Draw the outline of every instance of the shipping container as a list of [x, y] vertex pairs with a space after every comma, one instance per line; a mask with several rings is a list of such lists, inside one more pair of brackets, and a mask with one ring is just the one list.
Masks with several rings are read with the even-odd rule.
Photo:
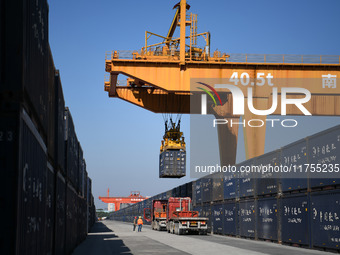
[[219, 201], [223, 200], [224, 196], [224, 189], [223, 191], [224, 186], [224, 182], [223, 173], [217, 173], [213, 175], [212, 176], [212, 201]]
[[244, 200], [239, 202], [239, 234], [241, 237], [245, 237], [256, 238], [256, 233], [255, 235], [256, 227], [256, 221], [255, 223], [256, 217], [255, 218], [256, 210], [256, 201], [253, 199], [249, 200]]
[[[18, 212], [17, 240], [18, 254], [28, 253], [33, 254], [39, 254], [44, 252], [45, 201], [46, 201], [45, 193], [46, 187], [47, 163], [47, 148], [33, 123], [26, 113], [23, 110], [20, 126], [20, 160], [19, 167], [20, 171], [18, 199], [19, 201], [16, 209]], [[12, 171], [19, 171], [14, 168]]]
[[66, 249], [66, 254], [70, 254], [76, 246], [77, 244], [78, 226], [77, 222], [78, 210], [78, 196], [76, 191], [74, 187], [69, 183], [68, 185], [67, 183], [66, 200], [66, 241], [65, 245]]
[[223, 234], [223, 230], [224, 218], [224, 209], [223, 204], [215, 204], [211, 206], [212, 210], [212, 232], [218, 234]]
[[65, 123], [64, 118], [65, 104], [60, 75], [59, 71], [57, 69], [55, 72], [55, 87], [56, 91], [55, 95], [56, 99], [55, 100], [57, 105], [56, 106], [56, 111], [55, 115], [56, 121], [55, 125], [56, 125], [55, 139], [56, 147], [56, 164], [63, 174], [66, 174], [65, 163]]
[[159, 178], [180, 178], [185, 176], [186, 174], [186, 151], [180, 150], [166, 150], [161, 153], [160, 152], [159, 163]]
[[66, 224], [66, 182], [64, 178], [60, 172], [59, 171], [56, 175], [56, 195], [55, 216], [55, 254], [60, 255], [65, 254], [65, 246]]
[[55, 219], [55, 172], [51, 164], [48, 162], [47, 166], [46, 179], [45, 202], [45, 212], [44, 235], [44, 242], [43, 242], [45, 247], [44, 254], [53, 254], [54, 250], [53, 248], [54, 242], [54, 235], [55, 227], [54, 229]]
[[19, 126], [20, 120], [19, 114], [16, 116], [4, 116], [0, 115], [0, 133], [2, 138], [0, 141], [0, 164], [1, 168], [0, 175], [0, 199], [2, 208], [6, 208], [6, 210], [0, 210], [0, 215], [2, 219], [7, 219], [2, 221], [2, 227], [0, 231], [0, 254], [15, 254], [16, 250], [16, 242], [17, 214], [21, 210], [17, 208], [18, 196], [18, 186], [22, 187], [22, 183], [18, 184], [20, 175], [19, 164], [20, 130]]
[[19, 254], [25, 251], [34, 254], [45, 252], [44, 240], [45, 222], [46, 196], [47, 160], [47, 149], [45, 144], [36, 127], [24, 109], [23, 110], [18, 103], [17, 108], [22, 110], [15, 113], [0, 114], [0, 159], [1, 173], [0, 198], [2, 207], [7, 209], [0, 212], [3, 219], [0, 237], [0, 254]]
[[66, 106], [65, 113], [65, 146], [66, 150], [65, 152], [66, 158], [65, 165], [67, 176], [70, 181], [74, 187], [78, 186], [79, 164], [79, 143], [75, 132], [75, 128], [71, 114], [69, 109]]
[[250, 171], [253, 166], [255, 166], [255, 161], [254, 159], [250, 159], [248, 160], [243, 162], [237, 165], [236, 164], [237, 170], [238, 173], [239, 171], [239, 194], [240, 198], [245, 197], [253, 197], [255, 196], [256, 184], [256, 180], [254, 177], [255, 175]]
[[231, 235], [234, 236], [238, 235], [239, 223], [239, 215], [238, 211], [239, 207], [237, 202], [233, 201], [228, 201], [223, 204], [224, 212], [223, 230], [223, 234], [227, 235]]
[[202, 202], [202, 187], [201, 185], [202, 181], [203, 180], [199, 179], [195, 181], [194, 191], [193, 191], [195, 194], [195, 204], [201, 204]]
[[188, 197], [187, 189], [186, 185], [187, 187], [187, 184], [184, 184], [180, 186], [180, 197]]
[[299, 244], [304, 245], [309, 245], [310, 239], [309, 235], [310, 231], [309, 224], [309, 199], [307, 194], [299, 194], [295, 195], [286, 195], [280, 199], [280, 214], [281, 236], [282, 242], [287, 243]]
[[199, 217], [203, 217], [202, 206], [195, 206], [194, 205], [193, 210], [198, 212], [199, 216]]
[[315, 193], [311, 193], [311, 225], [312, 239], [313, 247], [320, 247], [333, 249], [340, 250], [340, 190], [335, 190], [333, 191], [324, 191]]
[[239, 179], [238, 174], [234, 173], [225, 173], [224, 176], [224, 198], [225, 200], [234, 199], [239, 197]]
[[201, 177], [201, 181], [202, 201], [204, 203], [213, 201], [212, 200], [212, 178], [208, 177], [203, 177], [202, 179]]
[[211, 206], [210, 204], [206, 204], [202, 206], [202, 217], [204, 217], [208, 218], [208, 219], [207, 230], [208, 228], [207, 232], [210, 233], [212, 228], [211, 229], [212, 225], [212, 219]]
[[[257, 195], [276, 194], [278, 191], [278, 179], [279, 173], [276, 174], [272, 172], [268, 171], [269, 172], [262, 173], [262, 172], [256, 174], [256, 179]], [[280, 163], [280, 151], [278, 150], [276, 151], [267, 153], [261, 156], [257, 157], [254, 164], [262, 169], [263, 167], [267, 167], [269, 169], [277, 167], [279, 167]]]
[[[328, 170], [326, 173], [322, 171], [323, 172], [313, 171], [310, 175], [310, 182], [311, 188], [316, 188], [331, 185], [340, 185], [340, 178], [336, 178], [336, 172], [330, 172], [331, 168], [335, 168], [337, 163], [339, 168], [340, 148], [340, 125], [334, 127], [320, 133], [314, 135], [308, 138], [308, 158], [309, 164], [321, 164], [322, 168]], [[325, 176], [330, 177], [334, 178], [325, 178]]]
[[83, 156], [83, 151], [80, 143], [78, 143], [78, 162], [79, 166], [78, 170], [77, 187], [76, 189], [80, 196], [83, 197], [84, 193], [84, 180], [83, 182], [84, 174], [85, 162]]
[[278, 202], [276, 198], [259, 198], [257, 202], [257, 221], [256, 219], [257, 225], [257, 238], [260, 239], [273, 240], [277, 241], [278, 239]]
[[1, 79], [0, 94], [5, 107], [0, 111], [16, 113], [16, 109], [14, 103], [22, 103], [27, 113], [36, 125], [44, 141], [46, 141], [48, 124], [48, 39], [48, 6], [46, 0], [38, 0], [34, 1], [8, 1], [2, 5], [1, 22]]
[[47, 82], [48, 88], [48, 122], [47, 143], [48, 155], [51, 163], [53, 167], [55, 167], [56, 157], [56, 147], [57, 141], [55, 140], [56, 136], [56, 123], [57, 119], [56, 116], [57, 109], [56, 98], [55, 93], [56, 95], [55, 73], [55, 67], [54, 65], [52, 53], [50, 47], [48, 47], [48, 78]]
[[[308, 187], [308, 175], [305, 171], [299, 172], [303, 169], [301, 167], [307, 164], [307, 139], [302, 139], [298, 141], [281, 148], [281, 165], [289, 168], [293, 170], [289, 173], [282, 173], [280, 178], [281, 190], [283, 192], [287, 192], [299, 190], [306, 190]], [[293, 172], [295, 168], [295, 172]]]
[[192, 188], [193, 182], [188, 182], [190, 183], [186, 183], [187, 195], [187, 197], [191, 197], [189, 198], [193, 199], [192, 192]]

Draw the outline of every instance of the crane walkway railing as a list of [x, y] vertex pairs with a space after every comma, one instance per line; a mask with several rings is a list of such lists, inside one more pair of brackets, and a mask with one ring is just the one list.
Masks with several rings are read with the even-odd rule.
[[[225, 62], [240, 63], [265, 63], [272, 64], [270, 63], [283, 64], [340, 64], [340, 56], [336, 55], [305, 55], [283, 54], [248, 54], [228, 53]], [[106, 52], [105, 57], [106, 60], [119, 59], [134, 59], [134, 53], [142, 54], [140, 51], [124, 50], [118, 50], [115, 56], [114, 51]], [[157, 52], [156, 56], [163, 56], [161, 51]]]

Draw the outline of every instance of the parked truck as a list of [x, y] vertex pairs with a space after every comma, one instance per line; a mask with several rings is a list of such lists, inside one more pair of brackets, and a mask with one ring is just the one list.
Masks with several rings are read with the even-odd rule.
[[203, 235], [207, 235], [207, 226], [208, 218], [203, 217], [199, 217], [199, 213], [196, 211], [192, 211], [191, 199], [188, 197], [184, 198], [170, 197], [167, 204], [167, 208], [166, 229], [170, 233], [181, 235], [187, 233], [197, 233]]
[[167, 210], [167, 206], [168, 200], [154, 200], [152, 201], [151, 216], [151, 225], [152, 229], [160, 231], [161, 230], [166, 230]]

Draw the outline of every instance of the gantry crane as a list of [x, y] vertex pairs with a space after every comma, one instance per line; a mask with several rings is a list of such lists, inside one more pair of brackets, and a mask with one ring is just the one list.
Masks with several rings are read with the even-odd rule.
[[[251, 81], [247, 86], [237, 86], [246, 96], [248, 87], [253, 86], [252, 104], [258, 109], [269, 109], [272, 105], [273, 91], [271, 86], [262, 86], [262, 80], [274, 78], [278, 81], [293, 79], [297, 82], [299, 87], [310, 90], [311, 98], [304, 106], [314, 116], [340, 116], [340, 84], [335, 85], [340, 74], [340, 56], [268, 55], [242, 54], [223, 54], [217, 51], [210, 55], [210, 33], [197, 33], [197, 15], [193, 14], [187, 15], [190, 6], [186, 4], [186, 0], [181, 0], [179, 4], [175, 5], [176, 13], [166, 36], [162, 36], [146, 31], [145, 36], [145, 44], [140, 51], [131, 51], [127, 56], [125, 51], [114, 51], [107, 53], [105, 70], [109, 73], [109, 78], [105, 82], [105, 89], [110, 97], [117, 97], [156, 113], [195, 113], [190, 110], [190, 97], [197, 92], [191, 89], [190, 82], [200, 81], [214, 77], [218, 81], [247, 78]], [[225, 118], [230, 118], [238, 122], [240, 116], [244, 119], [256, 119], [263, 120], [265, 124], [261, 128], [244, 127], [246, 157], [250, 158], [264, 154], [266, 122], [266, 116], [253, 114], [246, 106], [243, 115], [233, 113], [233, 99], [231, 93], [227, 93], [226, 98], [219, 106], [215, 106], [212, 112], [207, 112]], [[238, 132], [238, 126], [218, 125], [218, 134], [221, 165], [235, 164]], [[303, 115], [300, 109], [293, 105], [287, 105], [287, 115]], [[164, 39], [159, 43], [148, 46], [148, 38], [153, 35]], [[117, 77], [120, 73], [130, 77], [126, 84], [117, 83]], [[204, 37], [205, 45], [202, 49], [196, 46], [198, 37]], [[284, 82], [277, 82], [279, 100], [282, 96], [280, 89], [288, 85]], [[173, 38], [174, 31], [178, 25], [180, 29], [180, 38]], [[299, 94], [291, 93], [287, 95], [291, 98], [302, 98]], [[280, 115], [281, 105], [270, 115]], [[190, 29], [190, 35], [185, 34], [187, 25]], [[302, 79], [310, 79], [310, 82], [298, 82]]]
[[132, 204], [140, 202], [146, 199], [147, 199], [147, 197], [141, 196], [139, 191], [131, 191], [130, 195], [127, 197], [110, 197], [109, 194], [109, 188], [107, 191], [107, 197], [103, 197], [99, 196], [99, 198], [102, 202], [107, 203], [114, 203], [115, 205], [115, 211], [116, 211], [120, 210], [121, 204]]

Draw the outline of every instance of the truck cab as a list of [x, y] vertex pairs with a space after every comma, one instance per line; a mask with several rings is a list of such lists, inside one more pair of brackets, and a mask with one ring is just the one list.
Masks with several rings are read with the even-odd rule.
[[184, 198], [170, 197], [168, 201], [167, 212], [166, 227], [168, 232], [179, 235], [187, 233], [196, 233], [206, 235], [207, 233], [207, 226], [208, 218], [203, 217], [199, 217], [199, 213], [196, 211], [192, 211], [191, 199], [188, 197]]

